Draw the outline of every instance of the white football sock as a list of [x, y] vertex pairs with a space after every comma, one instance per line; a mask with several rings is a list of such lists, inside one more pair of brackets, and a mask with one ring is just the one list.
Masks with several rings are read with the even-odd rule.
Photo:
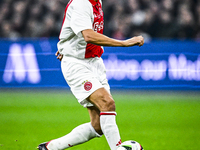
[[92, 123], [85, 123], [75, 128], [68, 134], [60, 138], [53, 140], [48, 143], [47, 148], [50, 150], [62, 150], [76, 145], [79, 144], [86, 142], [95, 137], [100, 137], [100, 136], [94, 129], [91, 124]]
[[104, 134], [111, 149], [112, 150], [116, 150], [119, 145], [121, 145], [121, 140], [118, 127], [116, 123], [116, 119], [115, 121], [116, 116], [116, 112], [101, 112], [100, 115], [100, 122], [101, 128]]

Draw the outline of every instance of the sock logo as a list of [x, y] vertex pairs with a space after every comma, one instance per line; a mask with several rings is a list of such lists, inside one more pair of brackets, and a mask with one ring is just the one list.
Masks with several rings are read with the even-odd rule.
[[115, 145], [118, 146], [122, 144], [121, 138], [120, 141]]

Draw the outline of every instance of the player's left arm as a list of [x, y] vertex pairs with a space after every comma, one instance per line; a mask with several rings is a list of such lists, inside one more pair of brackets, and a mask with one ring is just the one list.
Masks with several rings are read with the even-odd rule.
[[144, 38], [141, 36], [135, 36], [129, 39], [125, 40], [119, 40], [108, 37], [102, 34], [96, 32], [91, 29], [87, 29], [82, 31], [82, 34], [84, 38], [87, 43], [91, 43], [96, 45], [105, 46], [109, 46], [118, 47], [116, 46], [123, 47], [138, 46], [142, 46], [144, 43]]

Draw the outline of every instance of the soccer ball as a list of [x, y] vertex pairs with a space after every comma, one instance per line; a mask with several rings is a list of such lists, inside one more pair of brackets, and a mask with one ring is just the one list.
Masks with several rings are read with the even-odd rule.
[[128, 140], [130, 141], [126, 141], [121, 144], [117, 149], [118, 150], [144, 150], [142, 146], [137, 142], [132, 140]]

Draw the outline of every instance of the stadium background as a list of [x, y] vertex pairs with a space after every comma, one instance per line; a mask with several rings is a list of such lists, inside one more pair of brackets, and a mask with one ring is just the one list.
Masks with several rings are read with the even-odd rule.
[[[111, 0], [107, 1], [103, 0], [103, 7], [105, 15], [105, 27], [104, 34], [117, 39], [125, 39], [134, 35], [138, 35], [142, 34], [145, 38], [145, 43], [143, 47], [123, 48], [113, 48], [105, 47], [105, 52], [103, 57], [107, 70], [107, 76], [112, 89], [113, 96], [116, 101], [118, 115], [117, 120], [123, 141], [131, 139], [136, 140], [141, 143], [146, 150], [161, 149], [165, 150], [170, 149], [186, 150], [191, 149], [199, 149], [200, 145], [199, 141], [200, 137], [200, 92], [199, 94], [200, 85], [200, 0]], [[53, 139], [64, 135], [79, 124], [89, 121], [87, 112], [76, 101], [65, 82], [60, 69], [60, 62], [55, 58], [56, 46], [61, 26], [63, 15], [67, 0], [20, 0], [0, 0], [0, 7], [0, 121], [0, 149], [6, 150], [17, 149], [34, 149], [39, 143]], [[104, 137], [73, 148], [71, 149], [109, 149]]]

